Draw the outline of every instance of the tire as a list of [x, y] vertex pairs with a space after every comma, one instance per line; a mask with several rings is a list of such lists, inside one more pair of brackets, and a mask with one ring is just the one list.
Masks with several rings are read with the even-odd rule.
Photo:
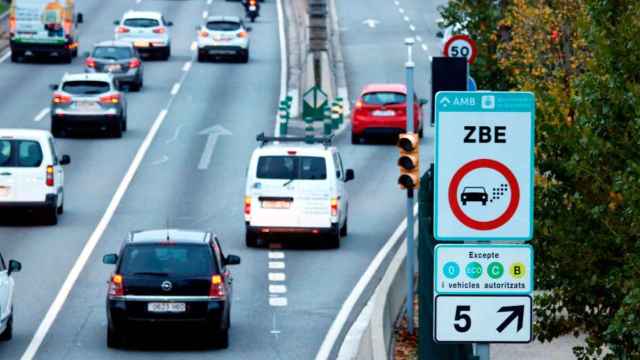
[[466, 201], [462, 201], [463, 206], [466, 206], [467, 202]]
[[205, 62], [207, 59], [204, 53], [200, 52], [198, 52], [197, 57], [197, 62]]
[[53, 207], [47, 208], [44, 211], [44, 221], [46, 225], [57, 225], [58, 223], [58, 208], [54, 206]]
[[0, 341], [8, 341], [12, 339], [13, 327], [13, 310], [12, 308], [12, 313], [9, 318], [7, 324], [7, 326], [2, 334], [0, 334]]
[[342, 237], [346, 237], [348, 233], [348, 218], [345, 218], [345, 221], [343, 225], [340, 229], [340, 236]]
[[72, 57], [75, 58], [78, 56], [78, 47], [76, 47], [72, 52]]
[[52, 120], [51, 125], [51, 131], [52, 135], [56, 138], [61, 138], [65, 137], [66, 134], [61, 125], [56, 121]]
[[143, 86], [143, 82], [141, 79], [140, 81], [131, 83], [130, 88], [130, 90], [135, 92], [139, 92]]
[[60, 215], [64, 213], [64, 192], [62, 192], [62, 201], [60, 206], [58, 207], [57, 208], [57, 214]]
[[226, 330], [219, 331], [215, 333], [213, 340], [213, 344], [216, 348], [221, 349], [227, 349], [229, 345], [229, 333], [228, 329], [224, 329]]
[[112, 348], [121, 348], [125, 346], [126, 340], [123, 334], [121, 334], [117, 332], [109, 326], [108, 325], [107, 332], [107, 337], [106, 341], [107, 343], [107, 347]]
[[332, 249], [338, 249], [340, 246], [340, 229], [336, 229], [334, 233], [329, 235], [327, 238], [327, 248]]
[[421, 127], [418, 132], [419, 138], [423, 138], [424, 132], [423, 133], [423, 128]]
[[161, 57], [161, 59], [165, 61], [169, 60], [169, 59], [171, 55], [171, 49], [170, 47], [166, 47], [166, 48], [162, 50]]
[[243, 51], [242, 51], [240, 56], [239, 59], [241, 63], [248, 63], [249, 61], [249, 51], [247, 50]]
[[72, 63], [73, 55], [73, 51], [71, 50], [70, 49], [67, 53], [62, 56], [61, 61], [66, 64], [70, 64]]
[[122, 136], [123, 129], [122, 128], [122, 119], [119, 119], [117, 123], [113, 125], [112, 126], [111, 132], [111, 136], [115, 138], [121, 138]]
[[352, 132], [351, 137], [351, 143], [355, 145], [356, 144], [360, 144], [361, 142], [361, 136], [359, 136], [355, 134]]
[[258, 247], [258, 237], [256, 233], [248, 230], [246, 230], [245, 237], [245, 242], [247, 247]]
[[16, 63], [20, 62], [20, 57], [18, 53], [13, 51], [11, 53], [11, 61], [12, 63]]

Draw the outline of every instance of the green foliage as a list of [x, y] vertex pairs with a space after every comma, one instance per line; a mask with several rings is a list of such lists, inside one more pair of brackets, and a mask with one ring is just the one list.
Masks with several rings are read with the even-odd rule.
[[[461, 24], [476, 41], [485, 36], [475, 22], [464, 19], [494, 19], [493, 32], [498, 43], [481, 51], [473, 70], [477, 74], [481, 88], [535, 91], [537, 100], [536, 149], [536, 237], [533, 242], [536, 249], [536, 287], [544, 293], [536, 298], [536, 337], [544, 342], [565, 334], [586, 335], [585, 346], [573, 349], [577, 358], [640, 359], [640, 206], [640, 35], [640, 0], [510, 0], [503, 9], [498, 5], [506, 1], [488, 3], [474, 0], [453, 0], [442, 11], [447, 24]], [[497, 29], [508, 29], [508, 36], [499, 33]]]

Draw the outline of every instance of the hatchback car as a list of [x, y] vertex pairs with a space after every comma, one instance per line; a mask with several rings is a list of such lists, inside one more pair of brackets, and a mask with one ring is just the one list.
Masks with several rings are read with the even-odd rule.
[[[405, 85], [401, 84], [372, 84], [364, 87], [358, 99], [352, 112], [352, 144], [360, 143], [366, 136], [385, 135], [390, 135], [397, 136], [399, 133], [406, 132], [406, 109], [407, 91]], [[421, 138], [423, 134], [422, 107], [426, 104], [426, 100], [417, 98], [414, 93], [414, 128]]]
[[161, 327], [181, 325], [202, 330], [213, 344], [223, 348], [228, 347], [228, 332], [230, 325], [230, 311], [232, 296], [232, 277], [227, 265], [235, 265], [240, 263], [240, 257], [233, 255], [224, 255], [220, 241], [213, 233], [189, 230], [163, 229], [157, 230], [136, 231], [129, 233], [118, 254], [108, 254], [103, 257], [103, 263], [117, 265], [109, 281], [107, 300], [107, 346], [118, 347], [125, 345], [128, 337], [136, 327], [147, 326]]
[[9, 260], [8, 265], [5, 262], [1, 252], [0, 255], [0, 341], [7, 341], [12, 338], [13, 330], [13, 303], [14, 281], [11, 275], [16, 272], [20, 271], [22, 267], [19, 261], [13, 260]]
[[103, 73], [65, 74], [59, 84], [54, 84], [50, 86], [54, 91], [51, 102], [51, 131], [55, 137], [64, 137], [68, 131], [79, 130], [96, 130], [105, 131], [113, 137], [122, 137], [122, 132], [127, 130], [127, 109], [126, 100], [123, 92], [119, 91], [116, 81], [111, 74]]
[[209, 58], [232, 57], [238, 58], [240, 62], [247, 63], [249, 60], [249, 48], [250, 44], [249, 35], [250, 27], [246, 27], [241, 19], [235, 16], [213, 16], [208, 18], [206, 24], [197, 28], [198, 34], [197, 42], [198, 54], [198, 61], [203, 61]]
[[171, 39], [170, 28], [174, 24], [166, 20], [160, 12], [150, 11], [136, 11], [130, 10], [124, 14], [121, 20], [113, 21], [116, 26], [115, 31], [115, 40], [130, 42], [142, 54], [156, 55], [164, 60], [168, 60], [171, 55]]
[[102, 72], [112, 74], [114, 78], [118, 81], [120, 85], [128, 84], [130, 89], [134, 91], [139, 91], [143, 85], [143, 65], [141, 61], [140, 56], [131, 43], [116, 41], [105, 41], [95, 45], [92, 53], [87, 53], [87, 57], [85, 61], [85, 72], [90, 73], [98, 73]]
[[18, 209], [24, 209], [34, 213], [40, 213], [47, 224], [55, 225], [58, 221], [58, 215], [64, 212], [64, 172], [62, 167], [70, 163], [70, 159], [68, 155], [57, 156], [52, 135], [48, 131], [25, 129], [0, 129], [0, 209], [14, 211]]

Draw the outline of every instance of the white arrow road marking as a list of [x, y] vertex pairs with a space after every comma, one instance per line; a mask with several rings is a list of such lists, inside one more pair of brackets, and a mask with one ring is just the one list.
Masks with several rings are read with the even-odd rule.
[[35, 122], [40, 122], [45, 116], [49, 114], [50, 109], [48, 107], [43, 109], [36, 115], [36, 116], [34, 119]]
[[219, 125], [215, 125], [203, 130], [198, 133], [200, 135], [208, 135], [207, 141], [199, 162], [198, 167], [199, 170], [204, 170], [208, 169], [217, 141], [219, 136], [223, 135], [227, 136], [233, 134], [223, 127]]
[[174, 133], [173, 137], [166, 141], [166, 144], [169, 144], [174, 142], [177, 140], [180, 133], [185, 124], [180, 124], [176, 129], [175, 133]]
[[371, 28], [375, 28], [377, 24], [381, 23], [379, 22], [381, 21], [377, 20], [369, 18], [369, 19], [364, 20], [362, 23], [367, 25]]

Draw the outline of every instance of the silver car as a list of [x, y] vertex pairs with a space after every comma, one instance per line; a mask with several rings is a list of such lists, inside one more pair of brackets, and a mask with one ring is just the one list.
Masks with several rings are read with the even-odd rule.
[[143, 64], [137, 51], [131, 43], [119, 41], [105, 41], [95, 45], [92, 53], [86, 53], [85, 68], [85, 72], [92, 73], [110, 73], [118, 81], [120, 85], [128, 84], [131, 91], [139, 91], [143, 86]]
[[113, 21], [116, 26], [115, 31], [115, 40], [123, 41], [131, 43], [142, 54], [153, 54], [158, 56], [164, 60], [169, 60], [171, 53], [171, 39], [170, 28], [174, 24], [166, 20], [160, 12], [150, 11], [136, 11], [130, 10], [124, 14], [121, 20]]
[[13, 324], [13, 304], [14, 282], [13, 278], [11, 276], [12, 273], [20, 271], [22, 266], [17, 260], [10, 260], [7, 265], [0, 253], [0, 341], [7, 341], [12, 338]]
[[124, 93], [118, 90], [117, 82], [111, 74], [105, 73], [82, 73], [78, 74], [65, 74], [59, 84], [54, 84], [50, 86], [54, 92], [52, 97], [50, 113], [51, 117], [51, 132], [56, 137], [66, 136], [67, 132], [75, 130], [96, 130], [105, 131], [113, 137], [121, 137], [123, 132], [127, 130], [127, 106]]
[[238, 58], [241, 62], [246, 63], [249, 61], [249, 52], [250, 42], [249, 35], [250, 27], [246, 27], [241, 19], [236, 16], [213, 16], [208, 18], [205, 24], [197, 28], [198, 33], [197, 44], [198, 51], [197, 60], [202, 61], [212, 58], [231, 57]]

